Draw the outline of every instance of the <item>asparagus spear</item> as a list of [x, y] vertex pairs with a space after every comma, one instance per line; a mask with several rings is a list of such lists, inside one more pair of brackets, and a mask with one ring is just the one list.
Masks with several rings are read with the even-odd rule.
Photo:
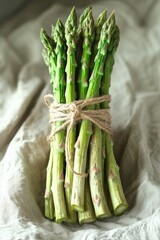
[[[89, 74], [90, 66], [89, 68], [91, 53], [91, 49], [94, 38], [94, 20], [92, 14], [92, 10], [90, 10], [87, 15], [85, 19], [84, 18], [82, 26], [83, 42], [83, 51], [81, 60], [81, 64], [79, 73], [78, 84], [79, 99], [83, 99], [85, 98], [88, 86], [88, 82]], [[85, 223], [94, 222], [96, 218], [95, 215], [91, 198], [90, 190], [89, 185], [89, 180], [87, 177], [85, 185], [85, 211], [78, 214], [80, 224], [81, 223]]]
[[[103, 134], [105, 135], [106, 145], [106, 164], [107, 168], [106, 169], [107, 173], [107, 177], [109, 189], [110, 194], [113, 207], [114, 214], [117, 215], [121, 215], [128, 207], [127, 201], [126, 201], [122, 186], [119, 172], [119, 168], [116, 162], [116, 161], [113, 150], [113, 143], [111, 137], [107, 134]], [[118, 45], [119, 41], [119, 30], [117, 26], [116, 27], [114, 34], [110, 43], [109, 50], [107, 56], [105, 65], [105, 69], [102, 88], [102, 94], [108, 94], [109, 92], [110, 82], [110, 78], [114, 62], [114, 55]], [[108, 108], [108, 103], [103, 103], [102, 106], [104, 108]]]
[[[64, 154], [65, 136], [65, 132], [66, 131], [62, 130], [55, 135], [54, 140], [54, 163], [53, 165], [52, 184], [51, 188], [53, 195], [55, 207], [55, 218], [57, 223], [60, 223], [67, 219], [67, 213], [64, 192]], [[64, 97], [65, 89], [65, 63], [66, 59], [65, 48], [65, 42], [64, 27], [60, 20], [58, 20], [55, 27], [54, 31], [52, 34], [56, 43], [56, 49], [55, 49], [57, 57], [57, 63], [55, 79], [54, 86], [55, 84], [55, 91], [54, 96], [55, 100], [59, 103], [64, 103], [65, 101], [65, 95]], [[55, 125], [55, 127], [59, 127], [62, 123], [58, 122]]]
[[[90, 159], [89, 163], [90, 181], [90, 187], [92, 200], [94, 207], [95, 213], [97, 218], [103, 218], [111, 216], [110, 210], [109, 210], [106, 199], [104, 189], [103, 180], [104, 174], [103, 176], [104, 168], [104, 163], [102, 153], [102, 132], [97, 126], [93, 126], [93, 134], [90, 141]], [[97, 52], [97, 48], [101, 30], [103, 25], [106, 20], [106, 10], [99, 15], [99, 16], [96, 23], [95, 33], [96, 31], [92, 52], [91, 65], [92, 67], [94, 63], [94, 59]], [[98, 109], [99, 107], [99, 103], [96, 108]], [[91, 70], [92, 72], [92, 68], [91, 66]]]
[[[113, 13], [103, 25], [99, 42], [98, 47], [98, 51], [95, 60], [94, 68], [89, 81], [89, 85], [88, 90], [86, 96], [87, 99], [94, 97], [97, 95], [97, 89], [99, 88], [100, 84], [101, 78], [103, 75], [103, 69], [106, 56], [107, 48], [111, 38], [113, 30], [115, 27], [115, 17]], [[91, 122], [87, 120], [83, 120], [81, 126], [79, 135], [76, 143], [75, 160], [74, 168], [75, 172], [78, 172], [82, 174], [86, 171], [87, 152], [89, 143], [90, 137], [92, 133], [92, 126]], [[75, 174], [74, 173], [72, 192], [71, 204], [74, 209], [80, 212], [84, 212], [84, 196], [85, 178]], [[94, 109], [94, 106], [89, 106], [88, 109]]]
[[[75, 8], [73, 8], [65, 23], [65, 35], [67, 46], [67, 54], [66, 75], [66, 93], [65, 91], [66, 102], [69, 103], [75, 100], [75, 80], [76, 62], [75, 55], [76, 51], [77, 31], [77, 20], [76, 15]], [[67, 205], [68, 217], [67, 221], [72, 222], [76, 222], [77, 220], [77, 214], [71, 207], [71, 195], [72, 191], [73, 173], [69, 166], [73, 167], [72, 168], [73, 170], [74, 162], [74, 147], [76, 139], [76, 127], [74, 127], [70, 132], [68, 138], [68, 144], [67, 149], [70, 166], [67, 165], [66, 165], [65, 186], [65, 193], [66, 201]]]
[[79, 99], [83, 99], [85, 98], [88, 87], [88, 79], [90, 67], [89, 67], [91, 55], [91, 49], [94, 38], [95, 29], [94, 26], [94, 20], [92, 14], [92, 10], [90, 10], [87, 16], [83, 22], [82, 26], [83, 40], [83, 51], [81, 60], [81, 64], [78, 79], [78, 85], [79, 95]]
[[[56, 69], [56, 54], [54, 48], [55, 43], [54, 42], [47, 34], [43, 29], [41, 29], [40, 34], [40, 38], [44, 46], [43, 57], [45, 62], [49, 69], [49, 72], [51, 76], [51, 82], [53, 86], [53, 92], [54, 90], [54, 81]], [[50, 155], [48, 164], [47, 169], [46, 183], [45, 198], [45, 217], [46, 217], [51, 220], [55, 219], [54, 218], [54, 206], [53, 197], [51, 189], [52, 179], [53, 160], [53, 151], [54, 153], [53, 145], [54, 147], [53, 140], [50, 144]]]

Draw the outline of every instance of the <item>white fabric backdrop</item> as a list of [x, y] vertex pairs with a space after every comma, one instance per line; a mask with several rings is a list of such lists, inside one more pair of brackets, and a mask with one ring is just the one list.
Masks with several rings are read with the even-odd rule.
[[[160, 117], [160, 71], [159, 67], [160, 55], [160, 13], [160, 2], [147, 0], [121, 1], [100, 1], [93, 4], [95, 18], [106, 6], [111, 11], [115, 9], [118, 23], [121, 31], [121, 40], [116, 57], [116, 63], [113, 70], [111, 91], [112, 97], [111, 110], [113, 131], [114, 129], [115, 154], [120, 165], [122, 179], [129, 206], [128, 212], [119, 218], [113, 217], [105, 221], [98, 221], [94, 224], [76, 225], [58, 224], [46, 220], [43, 216], [43, 199], [45, 184], [45, 176], [49, 152], [49, 148], [46, 138], [49, 130], [47, 110], [43, 102], [43, 96], [49, 92], [49, 75], [41, 57], [42, 46], [39, 39], [39, 33], [41, 26], [50, 31], [50, 26], [59, 17], [64, 21], [70, 10], [70, 7], [55, 4], [38, 18], [22, 25], [8, 34], [6, 38], [0, 37], [0, 160], [0, 239], [8, 240], [61, 239], [86, 239], [91, 240], [95, 239], [128, 240], [160, 240], [160, 234]], [[77, 13], [83, 12], [79, 7]]]

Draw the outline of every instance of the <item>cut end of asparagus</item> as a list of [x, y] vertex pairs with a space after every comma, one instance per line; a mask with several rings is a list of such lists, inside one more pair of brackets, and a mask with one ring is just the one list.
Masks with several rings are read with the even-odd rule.
[[128, 207], [128, 206], [124, 193], [122, 186], [121, 180], [120, 178], [118, 166], [115, 165], [115, 166], [110, 169], [108, 176], [108, 182], [109, 190], [111, 198], [113, 209], [115, 215], [121, 215]]
[[67, 221], [67, 218], [65, 217], [59, 219], [55, 219], [55, 222], [59, 224], [60, 224]]
[[71, 223], [77, 223], [78, 219], [77, 218], [77, 212], [73, 210], [72, 211], [71, 202], [71, 196], [72, 190], [71, 186], [73, 179], [72, 181], [73, 174], [68, 167], [67, 165], [65, 180], [67, 179], [69, 183], [68, 188], [67, 187], [67, 183], [65, 183], [65, 195], [67, 210], [68, 220], [67, 218], [66, 222]]
[[53, 199], [45, 199], [45, 217], [50, 220], [54, 220], [54, 210]]
[[97, 218], [99, 219], [110, 218], [112, 216], [111, 212], [110, 214], [106, 214], [98, 215]]
[[113, 209], [115, 215], [119, 215], [123, 214], [126, 209], [128, 208], [128, 204], [126, 200], [122, 186], [122, 185], [119, 172], [119, 168], [115, 161], [113, 154], [112, 152], [112, 156], [109, 161], [111, 161], [108, 165], [109, 170], [108, 173], [108, 182], [109, 190], [111, 198]]
[[123, 214], [128, 208], [128, 204], [127, 203], [125, 204], [121, 204], [115, 209], [114, 210], [114, 215], [119, 216]]
[[96, 221], [96, 218], [94, 217], [95, 218], [91, 217], [90, 218], [86, 216], [86, 220], [85, 218], [81, 219], [79, 216], [79, 223], [82, 224], [88, 223], [92, 223]]
[[78, 223], [77, 217], [75, 218], [69, 218], [64, 221], [67, 223], [74, 223], [72, 224], [77, 223]]

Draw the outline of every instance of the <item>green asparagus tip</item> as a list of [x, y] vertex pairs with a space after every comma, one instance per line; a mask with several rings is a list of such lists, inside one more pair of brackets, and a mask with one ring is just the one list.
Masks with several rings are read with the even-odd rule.
[[56, 25], [60, 27], [64, 26], [63, 25], [60, 19], [58, 19]]
[[113, 11], [109, 17], [108, 17], [107, 21], [103, 24], [101, 34], [101, 38], [104, 39], [107, 37], [107, 41], [109, 45], [110, 42], [114, 31], [115, 31], [116, 25], [115, 15]]
[[84, 38], [88, 40], [89, 41], [84, 43], [87, 45], [88, 45], [93, 41], [94, 37], [94, 32], [95, 28], [94, 25], [94, 21], [92, 13], [92, 9], [91, 9], [88, 14], [82, 25], [82, 29], [84, 37]]
[[120, 31], [117, 25], [115, 31], [115, 36], [113, 46], [114, 44], [114, 50], [115, 52], [117, 48], [120, 40]]
[[109, 31], [111, 35], [115, 30], [116, 24], [115, 12], [113, 11], [110, 15], [107, 20], [108, 26], [111, 26], [109, 27], [108, 27], [108, 31]]
[[106, 20], [107, 10], [105, 10], [98, 16], [97, 20], [95, 30], [96, 28], [96, 33], [95, 36], [97, 42], [99, 39], [100, 33], [103, 25]]
[[92, 8], [91, 6], [88, 6], [82, 13], [79, 18], [79, 22], [78, 31], [77, 29], [78, 36], [80, 36], [82, 31], [82, 27], [83, 23], [87, 16], [89, 12]]
[[76, 11], [75, 6], [74, 6], [71, 11], [69, 17], [68, 15], [68, 20], [70, 20], [74, 22], [78, 21], [77, 20]]
[[45, 49], [48, 50], [52, 50], [54, 45], [54, 41], [48, 36], [46, 31], [42, 28], [41, 27], [40, 33], [40, 37], [41, 41], [44, 46]]
[[72, 49], [76, 49], [77, 35], [77, 17], [75, 9], [75, 7], [73, 7], [70, 13], [70, 14], [67, 19], [65, 25], [65, 33], [66, 41], [70, 54], [72, 51]]
[[106, 8], [102, 13], [98, 16], [96, 25], [102, 24], [100, 23], [103, 22], [106, 20], [107, 10]]
[[54, 30], [53, 34], [54, 32], [54, 39], [56, 43], [59, 39], [61, 41], [59, 42], [64, 42], [64, 26], [60, 20], [61, 19], [58, 19], [55, 26]]
[[80, 16], [79, 21], [79, 26], [81, 27], [83, 23], [83, 22], [92, 8], [91, 6], [88, 6], [83, 12]]
[[76, 13], [75, 6], [74, 6], [71, 11], [66, 21], [65, 26], [68, 31], [70, 30], [77, 25], [77, 18]]
[[111, 22], [111, 20], [115, 22], [115, 11], [112, 11], [107, 20], [109, 22]]
[[112, 55], [115, 53], [119, 43], [120, 37], [120, 32], [118, 26], [116, 25], [114, 33], [112, 37], [112, 39], [109, 46], [108, 50], [111, 54], [112, 52]]

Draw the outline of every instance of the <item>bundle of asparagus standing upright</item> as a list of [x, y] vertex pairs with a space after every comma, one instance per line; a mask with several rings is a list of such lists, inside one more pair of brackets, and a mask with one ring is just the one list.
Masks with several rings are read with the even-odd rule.
[[[51, 122], [51, 136], [49, 140], [50, 144], [50, 155], [47, 169], [45, 199], [45, 217], [58, 223], [66, 222], [75, 223], [86, 223], [93, 222], [99, 219], [111, 217], [113, 215], [120, 215], [124, 213], [128, 207], [126, 199], [124, 195], [119, 172], [119, 168], [116, 162], [113, 150], [113, 143], [111, 133], [103, 130], [87, 118], [83, 118], [70, 127], [69, 122], [63, 127], [65, 118], [59, 119]], [[44, 46], [43, 55], [45, 63], [48, 67], [51, 78], [53, 101], [63, 107], [64, 105], [68, 106], [68, 113], [70, 110], [70, 104], [74, 103], [78, 100], [85, 101], [91, 101], [100, 96], [109, 96], [110, 79], [114, 63], [114, 57], [119, 41], [119, 29], [116, 23], [114, 11], [107, 19], [107, 11], [105, 10], [100, 14], [95, 22], [92, 13], [92, 7], [86, 8], [77, 21], [76, 11], [74, 6], [64, 25], [59, 18], [54, 27], [53, 25], [50, 37], [43, 28], [40, 32], [40, 37]], [[85, 112], [96, 113], [100, 110], [109, 112], [109, 101], [105, 100], [92, 104], [85, 105]]]

